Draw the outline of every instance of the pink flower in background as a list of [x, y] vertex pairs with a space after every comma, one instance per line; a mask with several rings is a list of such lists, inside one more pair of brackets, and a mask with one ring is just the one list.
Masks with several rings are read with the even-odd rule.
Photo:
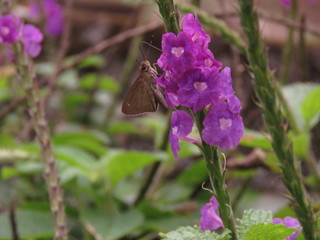
[[[42, 3], [41, 7], [43, 8], [45, 20], [46, 21], [45, 26], [45, 32], [50, 35], [56, 37], [62, 34], [63, 30], [63, 9], [61, 5], [55, 0], [44, 0]], [[30, 14], [31, 17], [35, 19], [39, 18], [41, 15], [41, 11], [37, 3], [38, 2], [33, 2], [29, 10]]]
[[0, 43], [8, 44], [12, 44], [14, 42], [19, 38], [21, 27], [21, 22], [19, 18], [19, 17], [12, 15], [7, 15], [0, 17]]
[[40, 30], [36, 27], [33, 25], [27, 24], [23, 26], [22, 34], [22, 38], [21, 40], [24, 46], [25, 53], [31, 57], [33, 58], [38, 56], [40, 54], [41, 50], [41, 43], [43, 39], [43, 36]]
[[[292, 1], [293, 0], [280, 0], [281, 4], [286, 7], [289, 8], [291, 7]], [[313, 3], [317, 1], [315, 0], [306, 0], [310, 3]]]

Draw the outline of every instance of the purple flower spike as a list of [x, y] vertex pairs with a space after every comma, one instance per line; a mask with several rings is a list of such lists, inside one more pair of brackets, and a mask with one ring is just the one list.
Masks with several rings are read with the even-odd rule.
[[21, 25], [20, 19], [16, 16], [12, 15], [6, 15], [2, 17], [0, 17], [0, 43], [8, 44], [12, 44], [14, 42], [19, 38]]
[[241, 116], [239, 114], [235, 114], [231, 111], [228, 103], [224, 101], [213, 106], [208, 114], [204, 120], [203, 125], [204, 123], [204, 129], [202, 132], [203, 140], [208, 144], [212, 146], [218, 145], [222, 150], [227, 150], [231, 147], [236, 147], [243, 135], [243, 128], [244, 128]]
[[180, 110], [177, 110], [172, 113], [171, 124], [171, 128], [169, 136], [170, 143], [171, 145], [171, 149], [176, 159], [178, 159], [178, 155], [177, 154], [180, 150], [179, 140], [184, 140], [195, 143], [199, 143], [199, 140], [193, 138], [188, 136], [191, 133], [193, 125], [193, 121], [192, 118], [189, 114], [185, 112]]
[[272, 220], [272, 223], [277, 224], [282, 224], [290, 228], [294, 228], [299, 229], [292, 234], [292, 235], [285, 239], [286, 240], [296, 240], [296, 239], [298, 235], [301, 231], [301, 227], [299, 221], [297, 219], [290, 217], [285, 217], [283, 220], [279, 218], [276, 218]]
[[43, 38], [43, 36], [39, 29], [34, 26], [34, 25], [27, 24], [23, 26], [22, 35], [22, 42], [24, 46], [25, 53], [31, 57], [33, 58], [38, 56], [39, 55], [41, 51], [41, 47], [40, 43], [42, 42]]
[[212, 230], [216, 230], [224, 227], [224, 225], [220, 217], [219, 216], [218, 207], [218, 203], [215, 197], [213, 196], [212, 196], [209, 203], [205, 204], [201, 209], [201, 212], [202, 216], [200, 220], [200, 229], [201, 231]]

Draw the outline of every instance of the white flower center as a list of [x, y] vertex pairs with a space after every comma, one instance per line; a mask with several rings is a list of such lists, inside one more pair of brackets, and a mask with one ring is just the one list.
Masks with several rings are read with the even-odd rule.
[[184, 52], [184, 48], [182, 47], [174, 47], [171, 49], [171, 53], [175, 55], [176, 57], [180, 57]]
[[172, 133], [173, 135], [177, 135], [178, 130], [178, 126], [174, 126], [173, 128], [172, 126]]
[[211, 67], [213, 63], [213, 62], [210, 58], [206, 58], [208, 59], [205, 59], [204, 63], [206, 67]]
[[5, 26], [2, 26], [0, 29], [0, 33], [5, 36], [7, 36], [10, 32], [10, 28]]
[[194, 84], [194, 88], [200, 93], [202, 93], [206, 90], [208, 86], [206, 82], [195, 82]]
[[220, 125], [220, 129], [224, 131], [228, 130], [232, 125], [232, 120], [230, 119], [221, 118], [220, 120], [219, 118]]

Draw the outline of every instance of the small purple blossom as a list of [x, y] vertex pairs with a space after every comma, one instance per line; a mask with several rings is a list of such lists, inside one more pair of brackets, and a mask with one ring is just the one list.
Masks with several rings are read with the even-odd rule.
[[213, 106], [205, 118], [203, 122], [204, 128], [202, 132], [202, 136], [204, 141], [208, 144], [213, 146], [217, 145], [223, 150], [227, 150], [230, 146], [236, 147], [243, 135], [243, 128], [244, 128], [241, 116], [239, 114], [235, 114], [230, 110], [230, 106], [227, 102], [223, 101]]
[[286, 240], [295, 240], [300, 232], [301, 232], [301, 227], [299, 221], [297, 219], [290, 217], [285, 217], [283, 220], [279, 218], [276, 218], [272, 220], [272, 223], [277, 224], [282, 224], [290, 228], [293, 228], [298, 229], [297, 231], [292, 234], [292, 235], [285, 239]]
[[188, 136], [191, 133], [193, 125], [193, 121], [191, 116], [187, 113], [183, 111], [179, 110], [177, 110], [172, 113], [171, 122], [171, 128], [169, 136], [169, 138], [171, 145], [171, 149], [176, 159], [178, 159], [178, 157], [177, 152], [181, 150], [180, 149], [179, 140], [183, 140], [188, 141], [195, 143], [199, 143], [199, 141], [198, 140]]
[[16, 41], [19, 37], [20, 33], [21, 23], [20, 19], [16, 16], [12, 15], [6, 15], [2, 17], [0, 15], [0, 43], [9, 44], [11, 44]]
[[[56, 37], [61, 35], [63, 31], [63, 9], [61, 5], [55, 0], [44, 0], [42, 3], [41, 7], [43, 8], [44, 15], [46, 23], [45, 24], [45, 32], [50, 35]], [[29, 11], [30, 15], [33, 19], [37, 19], [40, 18], [41, 14], [41, 10], [37, 2], [33, 2], [33, 3], [30, 7]]]
[[41, 51], [41, 47], [40, 43], [42, 42], [43, 38], [43, 36], [40, 30], [36, 27], [33, 25], [27, 24], [23, 26], [22, 34], [22, 38], [21, 40], [24, 46], [25, 53], [31, 57], [33, 58], [38, 56], [39, 55]]
[[212, 230], [216, 230], [224, 227], [224, 225], [220, 217], [219, 216], [218, 207], [218, 203], [215, 197], [213, 195], [210, 199], [210, 202], [206, 204], [201, 208], [201, 212], [202, 216], [200, 219], [200, 229], [201, 231]]

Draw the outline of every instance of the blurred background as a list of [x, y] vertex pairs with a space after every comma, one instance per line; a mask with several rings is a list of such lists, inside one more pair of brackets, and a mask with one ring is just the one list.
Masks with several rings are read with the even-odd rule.
[[[13, 12], [42, 29], [45, 35], [42, 53], [35, 61], [38, 82], [43, 96], [49, 96], [46, 100], [46, 112], [51, 132], [51, 138], [56, 156], [65, 197], [65, 204], [70, 232], [70, 239], [124, 239], [160, 239], [157, 233], [170, 231], [180, 226], [199, 224], [200, 209], [210, 198], [208, 177], [205, 162], [198, 148], [190, 143], [182, 141], [179, 160], [175, 160], [166, 141], [166, 131], [169, 118], [167, 110], [160, 108], [157, 112], [129, 118], [121, 113], [121, 105], [126, 94], [139, 73], [139, 65], [144, 56], [154, 64], [162, 53], [155, 48], [161, 48], [161, 36], [165, 32], [156, 3], [152, 1], [124, 0], [120, 1], [102, 0], [57, 1], [64, 9], [63, 32], [56, 37], [45, 32], [44, 16], [33, 17], [29, 10], [33, 3], [29, 1], [15, 1]], [[318, 174], [320, 151], [319, 145], [320, 135], [319, 111], [310, 116], [305, 113], [319, 107], [319, 97], [315, 90], [319, 92], [320, 74], [320, 1], [298, 0], [298, 7], [296, 12], [279, 0], [255, 1], [260, 19], [260, 31], [265, 44], [270, 66], [296, 125], [290, 132], [296, 155], [302, 165], [306, 187], [315, 203], [319, 200], [320, 187]], [[6, 57], [6, 46], [0, 45], [0, 239], [12, 239], [13, 228], [17, 228], [19, 239], [51, 239], [53, 235], [52, 222], [39, 151], [21, 87], [15, 82], [15, 67]], [[224, 153], [226, 157], [226, 179], [236, 217], [241, 217], [244, 209], [251, 208], [269, 210], [279, 217], [294, 216], [287, 199], [287, 192], [281, 180], [279, 165], [264, 130], [263, 118], [253, 88], [252, 76], [247, 67], [246, 59], [239, 49], [213, 28], [203, 24], [203, 28], [211, 35], [210, 48], [216, 59], [231, 68], [234, 89], [243, 106], [242, 114], [246, 132], [239, 146]], [[228, 29], [237, 33], [244, 39], [237, 11], [237, 1], [202, 0], [198, 1], [176, 1], [178, 9], [184, 9], [185, 4], [197, 5], [209, 15], [224, 23]], [[191, 136], [198, 137], [195, 128]], [[185, 12], [180, 11], [181, 18]]]

